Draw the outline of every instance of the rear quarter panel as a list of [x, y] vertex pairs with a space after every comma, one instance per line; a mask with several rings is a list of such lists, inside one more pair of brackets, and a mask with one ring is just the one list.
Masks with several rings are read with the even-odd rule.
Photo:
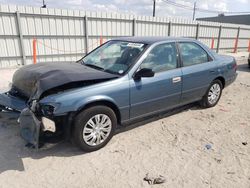
[[237, 65], [234, 57], [225, 55], [217, 55], [216, 57], [218, 65], [218, 74], [224, 78], [225, 80], [225, 86], [227, 86], [233, 82], [236, 79], [237, 73], [236, 74]]

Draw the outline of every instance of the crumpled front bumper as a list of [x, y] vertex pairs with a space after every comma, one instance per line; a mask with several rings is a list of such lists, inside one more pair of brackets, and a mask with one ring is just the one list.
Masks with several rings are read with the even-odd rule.
[[26, 104], [26, 101], [18, 97], [13, 96], [8, 93], [2, 93], [4, 94], [0, 94], [0, 110], [6, 111], [9, 113], [15, 112], [19, 112], [20, 114], [19, 119], [21, 136], [29, 143], [38, 148], [39, 144], [39, 136], [41, 127], [41, 123], [35, 115], [28, 107]]
[[32, 144], [37, 150], [39, 147], [39, 140], [42, 123], [29, 108], [24, 108], [26, 109], [22, 110], [19, 118], [20, 128], [21, 128], [20, 132], [22, 137], [30, 144]]
[[20, 132], [23, 139], [33, 146], [38, 149], [42, 137], [41, 137], [45, 131], [48, 131], [54, 133], [56, 132], [55, 122], [45, 117], [37, 117], [35, 113], [29, 108], [25, 101], [20, 98], [10, 95], [7, 93], [2, 93], [4, 94], [0, 94], [0, 111], [2, 110], [8, 113], [16, 113], [16, 112], [20, 113], [20, 115], [18, 119], [18, 121], [20, 125]]
[[7, 93], [4, 93], [0, 94], [0, 110], [5, 110], [10, 111], [12, 110], [20, 112], [25, 108], [27, 107], [26, 102], [26, 101], [22, 99], [11, 95]]

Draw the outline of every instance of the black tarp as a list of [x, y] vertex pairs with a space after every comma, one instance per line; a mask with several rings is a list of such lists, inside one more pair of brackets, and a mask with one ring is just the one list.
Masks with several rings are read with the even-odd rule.
[[25, 66], [16, 71], [13, 77], [12, 83], [14, 87], [20, 91], [24, 95], [28, 98], [39, 99], [42, 94], [46, 91], [52, 89], [56, 87], [66, 85], [64, 84], [74, 83], [82, 81], [89, 81], [94, 80], [94, 81], [111, 79], [119, 76], [112, 74], [99, 70], [94, 69], [81, 64], [75, 63], [37, 63], [39, 64]]

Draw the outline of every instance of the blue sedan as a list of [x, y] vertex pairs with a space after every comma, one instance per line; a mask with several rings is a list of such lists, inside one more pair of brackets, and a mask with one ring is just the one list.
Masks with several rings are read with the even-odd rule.
[[19, 119], [22, 137], [37, 148], [49, 138], [55, 136], [62, 135], [67, 139], [72, 139], [83, 151], [95, 151], [105, 146], [111, 139], [118, 125], [124, 125], [136, 120], [193, 102], [200, 101], [201, 106], [207, 108], [215, 106], [221, 97], [222, 90], [236, 79], [237, 64], [234, 57], [218, 55], [200, 42], [192, 39], [161, 37], [128, 37], [111, 40], [97, 48], [75, 63], [39, 63], [35, 65], [28, 65], [17, 70], [13, 77], [11, 90], [0, 95], [0, 110], [20, 113]]

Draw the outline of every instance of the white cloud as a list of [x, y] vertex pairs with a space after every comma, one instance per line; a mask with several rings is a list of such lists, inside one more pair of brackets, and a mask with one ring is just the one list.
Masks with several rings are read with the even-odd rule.
[[228, 11], [227, 6], [228, 5], [224, 2], [218, 2], [214, 4], [214, 8], [217, 10], [224, 11]]
[[198, 7], [209, 10], [218, 11], [228, 11], [228, 0], [219, 0], [221, 1], [215, 0], [204, 0], [201, 2], [200, 0], [198, 3]]
[[237, 1], [244, 4], [250, 4], [250, 0], [235, 0]]
[[118, 6], [117, 8], [116, 6], [112, 4], [108, 5], [100, 4], [94, 4], [93, 7], [98, 10], [103, 11], [109, 12], [107, 11], [114, 12], [119, 12]]
[[[94, 11], [105, 11], [109, 12], [130, 13], [140, 15], [152, 15], [153, 0], [45, 0], [48, 8], [57, 8], [76, 9], [80, 9]], [[250, 0], [236, 0], [233, 2], [230, 0], [170, 0], [193, 8], [193, 2], [197, 1], [197, 7], [204, 9], [210, 10], [227, 11], [229, 10], [229, 4], [239, 4], [246, 7], [246, 3], [250, 4]], [[162, 0], [156, 0], [156, 16], [179, 16], [192, 18], [192, 10], [188, 10], [173, 6], [167, 3]], [[0, 0], [0, 3], [37, 6], [41, 6], [43, 0]], [[213, 16], [217, 14], [209, 14], [201, 13], [197, 11], [197, 17], [206, 16]]]

